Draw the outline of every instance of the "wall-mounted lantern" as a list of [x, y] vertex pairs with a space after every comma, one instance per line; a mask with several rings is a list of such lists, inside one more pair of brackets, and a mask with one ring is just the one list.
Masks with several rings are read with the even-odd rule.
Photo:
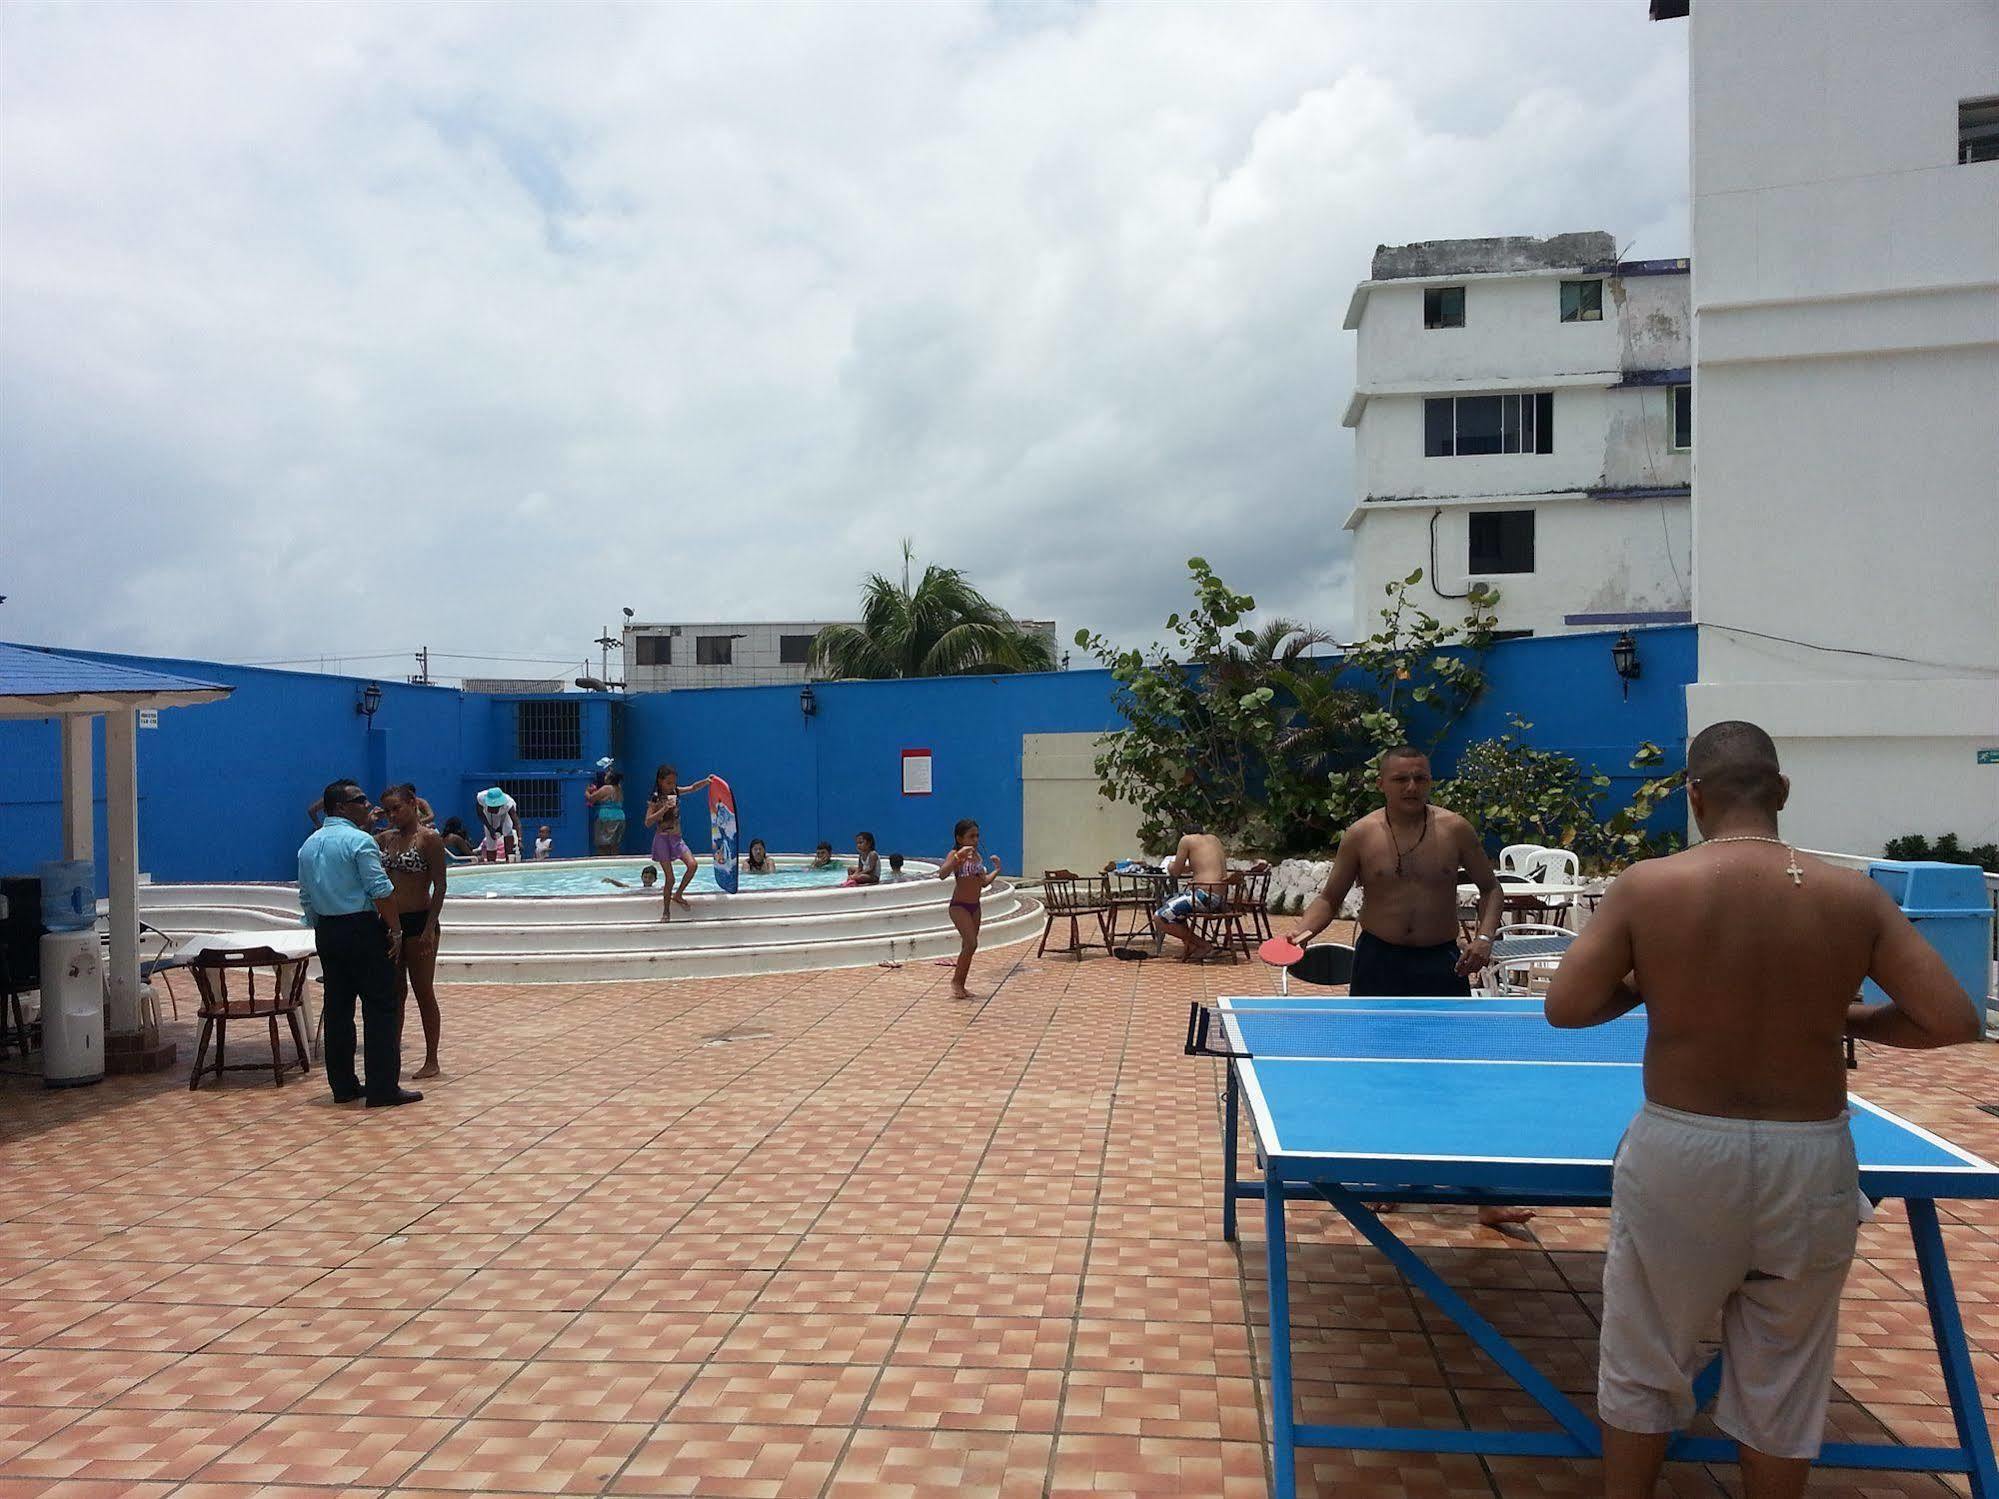
[[1613, 666], [1622, 684], [1624, 698], [1628, 700], [1630, 683], [1642, 675], [1642, 667], [1635, 639], [1628, 630], [1621, 633], [1612, 645]]
[[817, 711], [817, 703], [815, 694], [811, 685], [807, 684], [801, 688], [799, 696], [799, 705], [802, 714], [808, 718], [815, 715]]
[[378, 684], [370, 682], [361, 690], [356, 703], [355, 710], [358, 714], [367, 718], [372, 726], [372, 719], [380, 707], [382, 699], [382, 689]]

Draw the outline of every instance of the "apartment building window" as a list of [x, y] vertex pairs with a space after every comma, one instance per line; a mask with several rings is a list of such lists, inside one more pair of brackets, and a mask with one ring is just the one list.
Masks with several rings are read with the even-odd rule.
[[1465, 325], [1465, 288], [1460, 286], [1426, 288], [1424, 292], [1424, 325], [1426, 329], [1461, 328]]
[[1601, 280], [1562, 281], [1560, 288], [1560, 320], [1565, 323], [1574, 322], [1601, 321], [1602, 317], [1602, 298], [1603, 284]]
[[1677, 451], [1691, 450], [1693, 443], [1693, 412], [1690, 385], [1674, 385], [1669, 388], [1669, 396], [1672, 434], [1671, 447]]
[[1960, 101], [1958, 107], [1959, 164], [1999, 161], [1999, 94]]
[[1489, 638], [1494, 642], [1509, 640], [1532, 638], [1535, 632], [1531, 629], [1508, 629], [1492, 631]]
[[1469, 517], [1469, 549], [1467, 571], [1473, 575], [1532, 573], [1534, 569], [1535, 512], [1530, 510], [1511, 511], [1474, 511]]
[[1468, 456], [1513, 453], [1553, 453], [1552, 392], [1483, 396], [1430, 398], [1425, 401], [1425, 456]]
[[814, 635], [785, 634], [779, 637], [779, 664], [790, 665], [805, 665], [809, 664]]
[[517, 756], [523, 760], [580, 760], [581, 754], [580, 704], [574, 701], [530, 701], [516, 704]]
[[635, 663], [639, 666], [670, 666], [672, 662], [672, 638], [668, 634], [639, 635], [635, 641]]
[[699, 636], [696, 640], [696, 664], [702, 666], [727, 666], [733, 664], [733, 650], [734, 636]]

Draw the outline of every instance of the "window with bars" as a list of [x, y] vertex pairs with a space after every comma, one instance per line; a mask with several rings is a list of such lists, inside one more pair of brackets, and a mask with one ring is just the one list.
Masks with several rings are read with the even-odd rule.
[[560, 820], [561, 808], [560, 782], [553, 779], [500, 779], [497, 785], [515, 800], [523, 826]]
[[703, 666], [726, 666], [732, 664], [734, 636], [698, 636], [696, 640], [696, 664]]
[[580, 707], [577, 701], [546, 701], [530, 700], [517, 703], [517, 758], [524, 760], [578, 760], [582, 757]]
[[1425, 400], [1425, 456], [1464, 456], [1525, 453], [1548, 454], [1553, 452], [1552, 392], [1499, 395], [1431, 398]]
[[807, 665], [810, 660], [813, 635], [786, 634], [779, 637], [779, 664], [792, 665]]
[[1426, 288], [1424, 294], [1424, 325], [1425, 329], [1462, 328], [1465, 324], [1465, 287], [1460, 286]]
[[664, 634], [637, 635], [635, 642], [635, 664], [639, 666], [670, 666], [672, 662], [672, 637]]

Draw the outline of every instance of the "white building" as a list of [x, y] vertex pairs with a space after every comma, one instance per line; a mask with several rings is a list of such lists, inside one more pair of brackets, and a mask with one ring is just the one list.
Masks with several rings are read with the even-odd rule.
[[[632, 621], [622, 631], [625, 690], [635, 692], [683, 688], [780, 685], [824, 678], [809, 666], [811, 643], [820, 631], [836, 621], [703, 623], [678, 624]], [[1056, 628], [1052, 621], [1015, 621], [1022, 630], [1044, 635], [1053, 646]]]
[[1411, 598], [1445, 618], [1475, 581], [1498, 589], [1500, 630], [1526, 635], [1687, 621], [1691, 589], [1688, 268], [1686, 260], [1618, 262], [1612, 237], [1595, 231], [1537, 239], [1510, 238], [1439, 241], [1379, 249], [1349, 305], [1344, 325], [1358, 333], [1355, 390], [1343, 421], [1355, 431], [1357, 502], [1344, 524], [1354, 533], [1355, 634], [1375, 629], [1386, 585], [1422, 567], [1425, 577]]
[[[1968, 844], [1999, 838], [1999, 158], [1999, 7], [1990, 0], [1930, 0], [1918, 7], [1697, 0], [1691, 11], [1692, 215], [1699, 446], [1694, 566], [1700, 680], [1688, 693], [1690, 728], [1746, 717], [1772, 732], [1794, 786], [1785, 832], [1808, 846], [1874, 855], [1896, 834], [1958, 832]], [[1682, 16], [1686, 0], [1652, 0], [1654, 16]]]

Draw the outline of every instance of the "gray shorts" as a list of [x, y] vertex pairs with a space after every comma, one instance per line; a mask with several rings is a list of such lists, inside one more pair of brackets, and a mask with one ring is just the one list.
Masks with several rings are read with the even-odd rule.
[[1860, 1209], [1856, 1158], [1846, 1117], [1812, 1122], [1753, 1121], [1691, 1114], [1648, 1103], [1628, 1131], [1616, 1157], [1609, 1245], [1605, 1266], [1598, 1400], [1602, 1420], [1626, 1432], [1657, 1433], [1683, 1429], [1694, 1414], [1691, 1380], [1702, 1362], [1699, 1345], [1719, 1315], [1724, 1373], [1714, 1418], [1728, 1436], [1772, 1457], [1814, 1458], [1819, 1452], [1834, 1369], [1839, 1298], [1855, 1249]]

